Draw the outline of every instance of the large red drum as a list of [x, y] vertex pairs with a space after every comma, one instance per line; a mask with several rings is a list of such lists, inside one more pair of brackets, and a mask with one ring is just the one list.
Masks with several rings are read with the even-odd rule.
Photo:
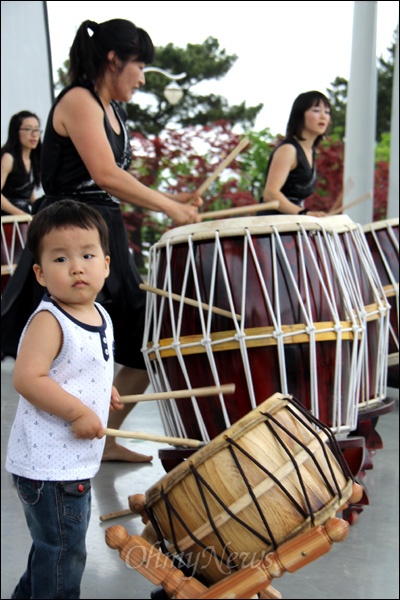
[[392, 379], [398, 378], [399, 350], [399, 218], [392, 219], [374, 222], [363, 226], [363, 230], [388, 301], [391, 307], [390, 314], [390, 323], [388, 347], [388, 366], [389, 374], [393, 373]]
[[346, 215], [323, 218], [324, 225], [330, 234], [330, 239], [335, 246], [335, 250], [342, 255], [343, 262], [347, 263], [352, 289], [357, 296], [360, 303], [364, 306], [366, 326], [366, 349], [364, 356], [358, 403], [358, 408], [362, 410], [369, 409], [382, 403], [387, 394], [387, 355], [390, 308], [385, 292], [361, 225], [355, 223]]
[[24, 215], [10, 215], [1, 217], [1, 293], [3, 293], [6, 285], [14, 271], [25, 245], [28, 225], [32, 218], [30, 214]]
[[352, 291], [348, 268], [320, 220], [307, 217], [276, 216], [223, 220], [177, 228], [166, 232], [150, 250], [149, 283], [158, 293], [148, 292], [143, 352], [153, 387], [160, 391], [235, 383], [235, 395], [171, 400], [159, 404], [165, 430], [171, 435], [209, 441], [276, 392], [293, 395], [338, 436], [345, 436], [356, 427], [359, 390], [365, 344], [364, 307], [360, 298]]

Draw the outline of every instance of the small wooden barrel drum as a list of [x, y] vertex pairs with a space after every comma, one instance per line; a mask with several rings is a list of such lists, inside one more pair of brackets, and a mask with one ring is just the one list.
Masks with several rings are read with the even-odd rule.
[[146, 527], [148, 533], [154, 528], [163, 552], [177, 555], [210, 584], [218, 581], [243, 566], [254, 564], [286, 541], [309, 529], [322, 524], [334, 515], [351, 496], [353, 482], [332, 431], [314, 418], [304, 406], [289, 396], [275, 394], [189, 458], [177, 466], [147, 491], [145, 509], [151, 524]]
[[[235, 383], [235, 395], [163, 402], [160, 409], [165, 428], [169, 435], [199, 439], [208, 442], [277, 391], [295, 396], [318, 418], [331, 428], [336, 435], [345, 436], [356, 427], [358, 391], [365, 331], [363, 320], [364, 308], [355, 293], [349, 293], [349, 278], [343, 276], [346, 266], [329, 246], [321, 220], [304, 217], [259, 217], [208, 222], [174, 229], [165, 234], [150, 250], [149, 285], [160, 289], [167, 297], [148, 292], [143, 352], [154, 390], [163, 391]], [[212, 310], [185, 304], [185, 297], [207, 304]], [[226, 311], [223, 315], [216, 313], [217, 308]]]
[[358, 409], [364, 410], [380, 404], [386, 397], [387, 365], [387, 353], [389, 329], [389, 319], [390, 307], [370, 250], [361, 226], [355, 223], [345, 215], [323, 218], [324, 225], [330, 233], [330, 238], [339, 254], [343, 253], [342, 259], [347, 265], [347, 273], [352, 292], [358, 297], [354, 302], [364, 305], [366, 329], [366, 349], [364, 356], [358, 404]]
[[387, 220], [374, 222], [363, 226], [363, 230], [388, 301], [391, 307], [390, 314], [390, 319], [388, 353], [388, 363], [389, 379], [398, 379], [399, 349], [399, 219], [396, 218]]
[[13, 215], [1, 217], [1, 292], [3, 292], [10, 277], [14, 271], [26, 242], [27, 231], [28, 225], [32, 218], [31, 215]]

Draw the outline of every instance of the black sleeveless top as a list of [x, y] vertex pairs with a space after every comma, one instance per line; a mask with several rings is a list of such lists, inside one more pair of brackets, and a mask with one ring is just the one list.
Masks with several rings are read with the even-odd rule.
[[[97, 298], [110, 315], [113, 323], [115, 344], [115, 361], [119, 364], [135, 368], [146, 369], [141, 349], [145, 320], [146, 293], [139, 287], [142, 281], [134, 260], [134, 256], [129, 247], [129, 242], [119, 200], [98, 187], [90, 176], [84, 164], [69, 138], [62, 137], [55, 132], [52, 124], [54, 108], [51, 108], [42, 147], [42, 184], [45, 195], [34, 203], [34, 212], [42, 210], [47, 206], [64, 198], [68, 198], [91, 205], [103, 216], [109, 229], [111, 262], [109, 275], [103, 288]], [[2, 297], [1, 349], [4, 355], [15, 356], [20, 335], [30, 315], [36, 308], [43, 296], [43, 289], [37, 282], [32, 269], [33, 258], [26, 246], [16, 269]], [[117, 165], [126, 171], [131, 163], [132, 155], [125, 123], [124, 113], [118, 104], [113, 101], [112, 105], [121, 126], [121, 131], [119, 135], [114, 132], [104, 112], [104, 127]], [[78, 82], [63, 90], [56, 100], [56, 104], [70, 88], [78, 86], [87, 88], [103, 109], [101, 102], [92, 85]]]
[[[74, 87], [83, 87], [89, 90], [100, 106], [104, 109], [99, 97], [92, 84], [75, 82], [63, 90], [57, 98], [50, 112], [48, 119], [42, 147], [42, 185], [46, 196], [73, 195], [73, 192], [90, 196], [92, 194], [104, 196], [104, 199], [119, 201], [97, 186], [85, 166], [70, 138], [61, 136], [53, 128], [53, 116], [56, 105], [67, 92]], [[119, 135], [114, 132], [104, 112], [104, 125], [107, 137], [113, 152], [116, 163], [119, 167], [126, 170], [129, 166], [132, 158], [130, 145], [125, 124], [126, 114], [116, 102], [112, 101], [112, 106], [121, 126], [121, 131]], [[93, 147], [93, 152], [97, 151]]]
[[[295, 147], [297, 155], [297, 165], [295, 169], [290, 172], [286, 181], [280, 191], [294, 204], [301, 206], [304, 200], [313, 193], [316, 181], [315, 152], [313, 148], [312, 167], [309, 163], [303, 149], [296, 139], [292, 138], [286, 138], [278, 144], [271, 154], [268, 161], [266, 172], [266, 181], [273, 156], [277, 149], [286, 144], [290, 144]], [[264, 202], [263, 197], [259, 202]]]
[[[31, 206], [30, 199], [35, 186], [32, 167], [28, 174], [25, 170], [22, 173], [20, 169], [17, 170], [15, 157], [13, 156], [14, 160], [13, 165], [13, 170], [9, 173], [2, 191], [2, 193], [11, 203], [27, 213], [31, 213]], [[2, 210], [1, 209], [1, 217], [10, 214]]]

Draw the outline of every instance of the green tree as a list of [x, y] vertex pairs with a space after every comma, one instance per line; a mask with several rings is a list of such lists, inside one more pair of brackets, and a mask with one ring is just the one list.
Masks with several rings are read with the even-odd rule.
[[[393, 82], [395, 48], [398, 41], [398, 33], [395, 29], [391, 46], [387, 48], [388, 56], [386, 60], [382, 56], [378, 59], [377, 70], [377, 108], [376, 131], [376, 140], [379, 142], [382, 138], [383, 134], [390, 133], [391, 113]], [[331, 84], [327, 91], [328, 97], [332, 105], [332, 120], [335, 134], [339, 135], [342, 140], [345, 136], [345, 125], [348, 85], [348, 81], [342, 77], [338, 76]]]
[[389, 55], [387, 61], [381, 56], [378, 60], [378, 74], [377, 97], [377, 112], [376, 135], [377, 141], [380, 141], [384, 133], [390, 133], [393, 84], [395, 49], [397, 42], [398, 34], [396, 30], [392, 44], [388, 49]]
[[[220, 47], [217, 39], [209, 37], [201, 44], [188, 44], [184, 50], [171, 44], [156, 49], [156, 59], [153, 65], [174, 74], [186, 73], [186, 77], [178, 81], [184, 93], [182, 101], [177, 105], [170, 105], [162, 94], [168, 82], [165, 76], [152, 72], [146, 73], [146, 85], [135, 94], [135, 98], [149, 98], [149, 103], [144, 107], [134, 102], [127, 103], [125, 107], [128, 115], [128, 123], [132, 130], [147, 135], [159, 135], [169, 125], [174, 123], [182, 127], [201, 125], [206, 126], [223, 119], [229, 121], [232, 125], [239, 124], [245, 127], [252, 127], [258, 114], [262, 108], [263, 104], [248, 108], [245, 102], [231, 107], [225, 98], [214, 94], [204, 95], [196, 94], [193, 88], [200, 82], [222, 79], [229, 71], [237, 59], [237, 55], [229, 55]], [[58, 69], [57, 89], [63, 89], [69, 81], [67, 76], [69, 60], [66, 60], [62, 68]]]
[[344, 139], [345, 131], [346, 108], [347, 102], [348, 80], [338, 76], [331, 84], [332, 87], [327, 89], [327, 94], [331, 104], [331, 112], [333, 127], [333, 132], [338, 135], [342, 139]]
[[153, 102], [142, 108], [136, 104], [129, 103], [126, 108], [134, 130], [146, 134], [158, 135], [166, 128], [167, 124], [175, 123], [182, 127], [198, 125], [209, 125], [222, 119], [229, 121], [232, 125], [253, 126], [256, 118], [264, 104], [253, 107], [246, 107], [245, 102], [231, 107], [225, 98], [212, 94], [204, 95], [196, 94], [193, 89], [198, 83], [209, 80], [217, 80], [223, 78], [231, 68], [237, 59], [237, 55], [227, 55], [225, 50], [221, 49], [217, 39], [209, 37], [201, 44], [188, 44], [185, 49], [179, 48], [171, 44], [157, 48], [154, 66], [158, 67], [175, 74], [186, 73], [186, 77], [178, 81], [184, 93], [182, 101], [177, 105], [171, 106], [162, 95], [167, 82], [165, 77], [157, 73], [146, 73], [146, 86], [139, 91], [138, 95], [151, 95]]

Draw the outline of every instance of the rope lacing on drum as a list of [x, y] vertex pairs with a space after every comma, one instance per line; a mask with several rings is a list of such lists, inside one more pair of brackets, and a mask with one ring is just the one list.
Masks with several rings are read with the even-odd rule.
[[[1, 217], [1, 230], [2, 250], [5, 254], [6, 264], [8, 270], [7, 274], [12, 275], [15, 269], [17, 259], [15, 258], [16, 250], [22, 250], [25, 246], [25, 237], [21, 229], [21, 225], [29, 223], [32, 218], [32, 216], [28, 214], [24, 215], [16, 215]], [[6, 233], [4, 227], [7, 223], [12, 223], [11, 241], [10, 246], [8, 246]], [[15, 243], [18, 238], [19, 245]]]
[[[233, 440], [228, 438], [228, 441], [238, 449], [262, 471], [272, 479], [286, 496], [287, 496], [292, 503], [300, 514], [305, 518], [310, 515], [313, 523], [314, 521], [314, 516], [310, 506], [308, 514], [303, 508], [290, 493], [284, 487], [284, 486], [275, 475], [255, 459], [246, 451], [242, 448]], [[265, 416], [270, 417], [269, 413], [259, 413]], [[303, 489], [303, 483], [299, 475], [300, 482]], [[277, 437], [272, 428], [271, 430], [275, 437]], [[292, 436], [296, 441], [296, 438]], [[265, 424], [268, 425], [267, 421]], [[303, 491], [306, 496], [304, 489]]]
[[[233, 440], [229, 439], [229, 442], [237, 448], [250, 460], [271, 478], [288, 498], [304, 518], [309, 516], [313, 525], [315, 522], [315, 516], [312, 508], [295, 458], [274, 430], [270, 423], [266, 421], [266, 425], [289, 457], [296, 471], [304, 496], [308, 511], [308, 514], [289, 492], [285, 489], [283, 485], [273, 474], [250, 455]], [[331, 495], [335, 497], [335, 491], [325, 475], [315, 457], [309, 448], [304, 444], [298, 440], [295, 436], [270, 414], [262, 412], [262, 414], [272, 421], [278, 427], [303, 448], [311, 458], [322, 478], [328, 488]], [[319, 442], [336, 489], [339, 499], [343, 496], [334, 473], [327, 454], [326, 447], [322, 439], [316, 434], [315, 430], [305, 423], [303, 423]], [[288, 409], [294, 417], [299, 418], [289, 405]], [[336, 441], [331, 433], [331, 438], [337, 448]], [[352, 480], [353, 479], [347, 466], [346, 470]], [[317, 419], [313, 420], [319, 425], [323, 425]], [[339, 462], [343, 463], [344, 459]], [[328, 434], [329, 429], [326, 428]]]
[[[203, 503], [209, 517], [211, 524], [215, 527], [205, 498], [203, 489], [201, 487], [200, 483], [204, 485], [204, 486], [217, 501], [227, 514], [228, 514], [237, 522], [267, 545], [269, 546], [271, 543], [277, 547], [271, 533], [271, 540], [262, 535], [246, 523], [230, 510], [228, 506], [220, 499], [209, 485], [197, 471], [191, 465], [191, 469], [193, 473], [201, 496], [203, 500]], [[232, 440], [230, 438], [226, 438], [226, 442], [233, 443], [242, 452], [247, 455], [248, 454]], [[244, 476], [244, 480], [248, 488], [249, 485]], [[270, 532], [268, 525], [267, 529], [270, 534]]]
[[[361, 380], [362, 367], [362, 363], [366, 341], [366, 330], [365, 323], [362, 313], [362, 303], [354, 285], [354, 277], [351, 276], [346, 257], [344, 253], [343, 249], [337, 236], [333, 236], [324, 229], [324, 238], [327, 244], [328, 253], [336, 267], [340, 276], [338, 280], [340, 284], [341, 303], [345, 310], [346, 318], [351, 320], [354, 339], [350, 372], [358, 377], [351, 377], [349, 382], [348, 397], [349, 398], [346, 421], [352, 431], [356, 427], [357, 421], [357, 404], [360, 391], [359, 389]], [[342, 349], [337, 343], [337, 347], [335, 377], [335, 381], [340, 382], [342, 379], [342, 371], [340, 367], [342, 363]], [[341, 410], [341, 401], [338, 402], [339, 396], [336, 397], [334, 406]], [[341, 419], [338, 418], [338, 427], [337, 431], [340, 432], [340, 427]], [[338, 334], [341, 330], [341, 324], [338, 323]], [[338, 343], [340, 339], [338, 335]], [[340, 386], [336, 389], [340, 390]]]
[[[264, 515], [260, 506], [257, 498], [248, 480], [238, 459], [231, 445], [228, 448], [233, 459], [239, 471], [251, 497], [262, 521], [270, 537], [274, 549], [277, 549], [278, 545], [276, 541], [272, 531]], [[233, 442], [229, 438], [228, 441]], [[244, 449], [240, 448], [240, 452]]]
[[[309, 515], [312, 523], [315, 524], [315, 515], [310, 503], [309, 497], [306, 490], [300, 471], [300, 469], [295, 457], [274, 430], [270, 422], [266, 421], [266, 425], [270, 431], [276, 438], [277, 441], [281, 446], [289, 458], [297, 474], [298, 480], [304, 495], [305, 502], [307, 507], [308, 513], [305, 513], [305, 516]], [[309, 455], [328, 489], [331, 496], [335, 495], [333, 488], [323, 472], [312, 451], [304, 443], [299, 440], [270, 414], [266, 413], [263, 413], [278, 427], [301, 446], [304, 451]], [[331, 471], [339, 497], [341, 497], [341, 492], [338, 486], [336, 479]], [[323, 444], [322, 439], [321, 442]]]
[[[235, 565], [230, 557], [226, 559], [219, 555], [214, 549], [207, 545], [195, 536], [184, 520], [179, 514], [175, 508], [170, 502], [167, 495], [161, 490], [160, 494], [164, 501], [166, 507], [173, 545], [180, 556], [185, 556], [184, 552], [180, 549], [173, 522], [172, 515], [177, 519], [189, 537], [198, 545], [221, 563], [228, 567], [231, 570], [235, 570], [239, 568]], [[226, 544], [217, 529], [210, 513], [202, 490], [197, 481], [197, 475], [199, 477], [210, 492], [220, 504], [224, 507], [224, 505], [197, 472], [192, 465], [190, 467], [193, 473], [201, 495], [203, 500], [204, 505], [210, 520], [210, 524], [222, 547], [225, 554]], [[162, 541], [163, 550], [168, 554], [168, 551]], [[227, 513], [231, 514], [228, 509], [227, 508]], [[159, 528], [156, 529], [160, 532]], [[239, 520], [239, 522], [244, 523]]]
[[[201, 302], [202, 300], [194, 260], [192, 236], [188, 240], [191, 251], [188, 256], [190, 260], [186, 262], [181, 291], [182, 299], [179, 303], [178, 315], [176, 319], [173, 304], [172, 296], [168, 297], [173, 339], [171, 346], [175, 351], [178, 362], [185, 379], [187, 387], [191, 387], [189, 374], [188, 374], [182, 352], [181, 333], [181, 329], [185, 307], [183, 300], [186, 294], [186, 289], [188, 281], [189, 273], [192, 272], [196, 289], [197, 299]], [[194, 411], [199, 428], [201, 437], [206, 443], [210, 439], [207, 431], [202, 419], [201, 410], [195, 397], [191, 397], [190, 401]], [[185, 427], [175, 400], [170, 402], [174, 409], [175, 420], [180, 424], [178, 435], [187, 435]], [[199, 304], [199, 314], [203, 336], [207, 338], [204, 313], [203, 308]], [[170, 270], [167, 270], [164, 283], [164, 288], [168, 290], [173, 290], [173, 284]], [[168, 264], [171, 264], [173, 247], [168, 239], [166, 248]], [[211, 319], [211, 310], [208, 318]], [[160, 318], [160, 329], [162, 320]]]
[[[287, 398], [288, 403], [287, 410], [298, 420], [302, 423], [307, 430], [315, 435], [315, 430], [308, 424], [310, 422], [317, 426], [327, 437], [330, 449], [335, 458], [341, 467], [347, 478], [354, 479], [347, 462], [344, 458], [341, 450], [335, 436], [330, 428], [310, 413], [298, 399], [292, 396]], [[331, 472], [332, 477], [334, 480], [339, 494], [341, 493], [338, 485], [331, 465], [329, 461], [325, 444], [321, 438], [317, 436], [320, 445]], [[290, 404], [293, 404], [303, 417], [303, 419], [300, 419], [298, 414], [291, 408]]]
[[155, 531], [162, 550], [164, 554], [168, 554], [168, 550], [166, 545], [165, 543], [164, 536], [153, 513], [154, 512], [150, 509], [146, 509], [146, 512], [149, 519]]
[[[384, 267], [386, 275], [387, 276], [396, 299], [395, 304], [398, 307], [399, 303], [399, 283], [392, 269], [391, 265], [380, 241], [379, 234], [373, 229], [368, 233], [370, 233], [374, 242], [380, 258]], [[399, 251], [399, 241], [395, 234], [393, 227], [389, 224], [387, 224], [387, 231], [389, 240], [393, 247], [396, 254], [398, 255]], [[397, 352], [399, 349], [399, 342], [398, 335], [395, 331], [391, 322], [389, 320], [389, 336], [392, 343], [397, 347]], [[398, 308], [397, 309], [397, 322], [398, 320]], [[397, 331], [398, 329], [398, 321], [397, 323]]]
[[[360, 404], [364, 402], [368, 405], [372, 399], [377, 400], [386, 396], [386, 388], [388, 328], [390, 306], [386, 298], [385, 293], [370, 250], [361, 225], [351, 226], [347, 226], [347, 236], [340, 236], [337, 231], [332, 232], [333, 237], [343, 254], [355, 289], [357, 299], [361, 306], [360, 312], [362, 322], [366, 327], [366, 339], [372, 326], [368, 323], [374, 314], [379, 321], [379, 340], [376, 355], [377, 359], [375, 389], [371, 388], [369, 375], [371, 367], [369, 363], [369, 354], [365, 351]], [[372, 312], [366, 309], [366, 305], [370, 303], [372, 298], [379, 309]], [[360, 264], [362, 268], [362, 277], [360, 273]]]
[[[340, 295], [340, 301], [337, 308], [342, 307], [346, 318], [351, 320], [353, 336], [353, 344], [351, 352], [351, 373], [361, 372], [362, 351], [358, 342], [359, 333], [365, 333], [359, 308], [359, 304], [354, 297], [352, 280], [349, 276], [347, 265], [341, 249], [334, 245], [332, 237], [322, 225], [322, 235], [317, 238], [325, 271], [330, 297], [335, 298], [334, 283], [329, 276], [329, 264], [333, 265], [337, 275], [335, 279]], [[342, 384], [343, 376], [341, 367], [343, 360], [343, 325], [340, 320], [339, 313], [335, 310], [335, 321], [334, 330], [336, 334], [336, 355], [334, 377], [334, 386], [335, 392], [333, 397], [332, 426], [339, 433], [342, 428], [343, 419], [351, 430], [355, 428], [357, 420], [357, 391], [358, 379], [350, 378], [348, 393], [348, 407], [346, 415], [342, 416]], [[366, 340], [363, 334], [361, 342], [361, 348]], [[315, 416], [319, 417], [318, 411], [312, 411]], [[327, 260], [328, 255], [330, 259], [330, 264]]]
[[234, 335], [234, 339], [239, 342], [241, 341], [239, 340], [247, 339], [247, 337], [246, 333], [242, 332], [241, 333], [237, 333]]

